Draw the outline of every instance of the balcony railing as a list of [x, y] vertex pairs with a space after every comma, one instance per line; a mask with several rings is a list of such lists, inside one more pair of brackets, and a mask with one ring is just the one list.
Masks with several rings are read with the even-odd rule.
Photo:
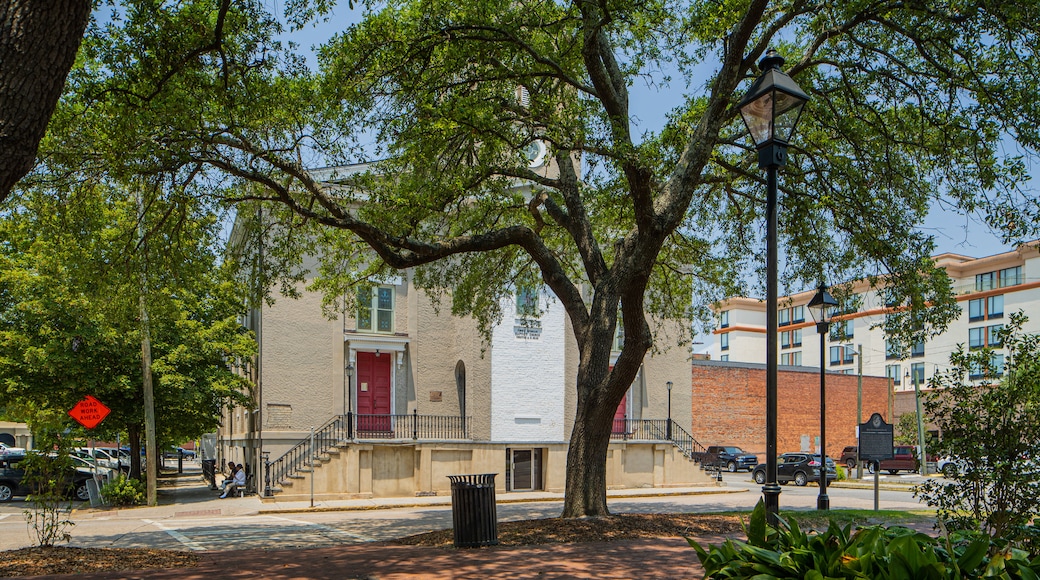
[[419, 415], [416, 411], [411, 414], [397, 415], [375, 415], [359, 414], [355, 416], [348, 415], [348, 435], [352, 438], [363, 440], [367, 439], [458, 440], [468, 439], [468, 418], [453, 416]]

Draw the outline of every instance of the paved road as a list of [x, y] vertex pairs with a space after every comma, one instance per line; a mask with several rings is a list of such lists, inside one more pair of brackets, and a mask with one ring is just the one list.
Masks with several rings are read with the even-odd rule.
[[[195, 482], [193, 487], [161, 491], [161, 507], [114, 510], [79, 509], [73, 512], [72, 545], [84, 547], [141, 547], [204, 551], [313, 548], [386, 540], [451, 527], [451, 505], [437, 505], [342, 511], [303, 511], [261, 503], [257, 497], [216, 499], [214, 494]], [[724, 493], [614, 498], [608, 501], [613, 513], [684, 512], [708, 512], [752, 508], [761, 496], [761, 486], [754, 483], [746, 473], [724, 475]], [[33, 545], [22, 514], [27, 506], [23, 501], [0, 504], [0, 547], [11, 549]], [[496, 508], [499, 522], [558, 516], [561, 508], [560, 501], [512, 503], [500, 501]], [[873, 507], [873, 488], [830, 487], [828, 491], [833, 509], [851, 508], [868, 509]], [[781, 509], [814, 509], [819, 489], [814, 486], [800, 487], [784, 486], [780, 499]], [[920, 505], [904, 487], [900, 490], [883, 489], [880, 494], [880, 508], [885, 509], [920, 509]], [[889, 476], [885, 483], [908, 480]], [[517, 499], [519, 494], [508, 494], [508, 499]]]

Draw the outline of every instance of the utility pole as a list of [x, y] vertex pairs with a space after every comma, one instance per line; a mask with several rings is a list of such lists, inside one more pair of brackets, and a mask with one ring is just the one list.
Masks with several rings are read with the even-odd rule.
[[143, 392], [145, 417], [146, 481], [146, 503], [150, 506], [157, 506], [157, 484], [158, 462], [156, 435], [150, 342], [150, 324], [146, 300], [147, 290], [147, 257], [144, 222], [145, 218], [144, 204], [141, 193], [137, 193], [139, 216], [138, 222], [139, 250], [141, 261], [139, 284], [139, 301], [141, 332], [141, 345]]
[[857, 465], [856, 476], [857, 480], [862, 479], [862, 464], [859, 460], [860, 441], [859, 440], [859, 425], [863, 424], [862, 413], [862, 392], [863, 370], [863, 349], [862, 344], [857, 344], [858, 369], [857, 386]]
[[911, 379], [913, 383], [915, 395], [919, 449], [920, 475], [928, 476], [927, 462], [927, 458], [924, 435], [922, 407], [920, 397], [919, 384], [917, 374], [913, 373]]

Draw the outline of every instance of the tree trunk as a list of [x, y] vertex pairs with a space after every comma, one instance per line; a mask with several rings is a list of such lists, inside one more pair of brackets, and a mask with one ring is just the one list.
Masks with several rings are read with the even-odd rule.
[[6, 0], [0, 3], [0, 126], [0, 202], [5, 199], [15, 184], [32, 168], [38, 147], [64, 87], [67, 75], [73, 64], [90, 15], [91, 3], [87, 0]]
[[586, 409], [578, 410], [568, 449], [565, 501], [562, 518], [608, 516], [609, 512], [606, 502], [606, 457], [609, 444], [611, 429], [594, 426], [587, 415], [588, 406], [579, 404]]
[[[646, 349], [624, 347], [630, 351], [620, 356], [611, 370], [609, 361], [611, 340], [602, 339], [585, 343], [596, 345], [593, 353], [579, 364], [577, 383], [577, 409], [568, 449], [565, 501], [562, 517], [596, 517], [609, 515], [606, 500], [606, 462], [616, 409], [637, 375], [639, 364], [632, 364], [633, 359], [641, 361]], [[601, 369], [590, 361], [602, 356]]]
[[127, 426], [131, 460], [131, 465], [129, 477], [135, 479], [141, 479], [141, 433], [142, 429], [140, 425], [136, 424], [132, 424]]

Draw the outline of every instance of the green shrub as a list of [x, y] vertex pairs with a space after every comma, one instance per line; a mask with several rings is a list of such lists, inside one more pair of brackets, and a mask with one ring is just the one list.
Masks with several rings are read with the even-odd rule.
[[32, 491], [26, 499], [27, 508], [23, 513], [30, 531], [39, 546], [49, 547], [60, 541], [71, 541], [71, 535], [69, 531], [75, 524], [69, 517], [72, 502], [67, 498], [74, 483], [70, 474], [73, 470], [72, 461], [69, 457], [67, 445], [58, 433], [52, 430], [41, 430], [37, 435], [36, 443], [43, 449], [56, 449], [54, 457], [38, 453], [29, 453], [21, 463], [24, 473], [23, 483]]
[[1029, 560], [1028, 552], [999, 546], [986, 535], [978, 532], [955, 532], [944, 538], [937, 538], [900, 526], [876, 526], [861, 528], [852, 533], [852, 525], [841, 527], [832, 520], [825, 532], [802, 532], [795, 521], [779, 520], [779, 528], [767, 527], [764, 504], [759, 501], [746, 528], [748, 542], [728, 540], [722, 545], [705, 549], [692, 540], [687, 539], [696, 550], [708, 578], [748, 579], [761, 578], [823, 579], [828, 578], [912, 580], [917, 578], [940, 579], [968, 579], [988, 577], [1015, 579], [1035, 579], [1040, 571], [1040, 558]]
[[836, 481], [843, 481], [847, 479], [847, 476], [845, 467], [841, 465], [836, 465]]
[[145, 500], [145, 483], [136, 479], [128, 479], [124, 475], [120, 475], [117, 479], [106, 484], [100, 490], [102, 496], [109, 504], [117, 506], [126, 506], [143, 504]]

